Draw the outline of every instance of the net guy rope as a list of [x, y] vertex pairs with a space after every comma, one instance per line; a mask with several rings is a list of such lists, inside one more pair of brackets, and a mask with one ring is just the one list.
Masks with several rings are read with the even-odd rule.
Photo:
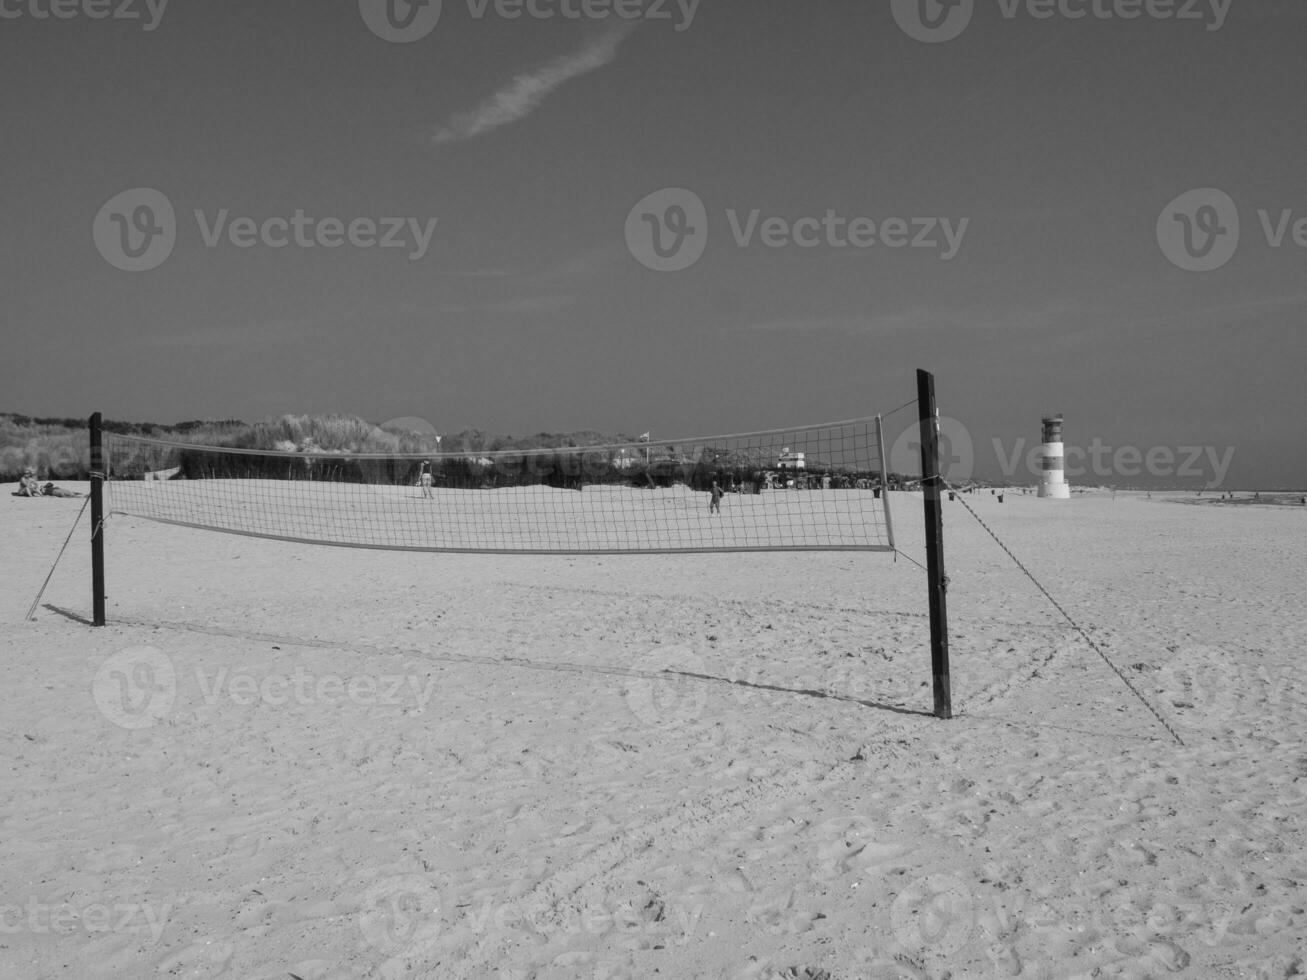
[[1136, 698], [1140, 701], [1180, 746], [1185, 744], [1180, 736], [1154, 705], [1144, 696], [1080, 625], [964, 499], [964, 495], [942, 478], [937, 478], [937, 482], [956, 493], [956, 498], [1025, 575], [1090, 647], [1116, 675]]
[[28, 610], [25, 621], [31, 621], [62, 557], [71, 541], [76, 529], [90, 502], [88, 497], [83, 503], [70, 529], [68, 534], [55, 559], [40, 589]]

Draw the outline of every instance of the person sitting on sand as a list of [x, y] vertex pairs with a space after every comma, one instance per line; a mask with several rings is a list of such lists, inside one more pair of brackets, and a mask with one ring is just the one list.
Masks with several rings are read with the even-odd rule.
[[35, 476], [34, 470], [29, 467], [24, 469], [19, 485], [18, 489], [14, 495], [19, 496], [37, 497], [42, 496], [42, 489]]

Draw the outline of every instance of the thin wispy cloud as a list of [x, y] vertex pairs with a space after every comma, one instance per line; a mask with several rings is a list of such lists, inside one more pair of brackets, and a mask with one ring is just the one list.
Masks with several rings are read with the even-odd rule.
[[550, 95], [567, 82], [582, 75], [601, 69], [615, 60], [621, 45], [638, 26], [638, 22], [623, 20], [591, 39], [579, 50], [558, 56], [536, 70], [518, 75], [498, 91], [473, 108], [455, 115], [437, 129], [431, 141], [437, 145], [461, 142], [521, 120], [537, 109]]

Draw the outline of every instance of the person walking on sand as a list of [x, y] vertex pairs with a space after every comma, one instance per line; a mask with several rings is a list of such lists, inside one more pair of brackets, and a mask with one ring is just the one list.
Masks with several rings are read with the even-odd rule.
[[715, 513], [720, 514], [720, 504], [723, 493], [717, 481], [714, 481], [711, 488], [710, 509], [710, 514]]
[[424, 498], [433, 498], [432, 488], [433, 480], [430, 461], [423, 461], [421, 466], [420, 483], [422, 490], [422, 494]]

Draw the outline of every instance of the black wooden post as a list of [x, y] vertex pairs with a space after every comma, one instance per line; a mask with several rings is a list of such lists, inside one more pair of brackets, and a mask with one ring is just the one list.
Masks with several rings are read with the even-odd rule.
[[98, 628], [106, 624], [105, 606], [104, 542], [103, 525], [103, 483], [107, 476], [102, 444], [102, 415], [97, 412], [90, 417], [90, 453], [92, 548], [93, 604], [93, 625]]
[[941, 482], [939, 470], [939, 434], [933, 375], [925, 370], [917, 370], [924, 506], [934, 702], [936, 718], [947, 719], [952, 717], [951, 690], [948, 645], [946, 595], [946, 580], [943, 561]]

